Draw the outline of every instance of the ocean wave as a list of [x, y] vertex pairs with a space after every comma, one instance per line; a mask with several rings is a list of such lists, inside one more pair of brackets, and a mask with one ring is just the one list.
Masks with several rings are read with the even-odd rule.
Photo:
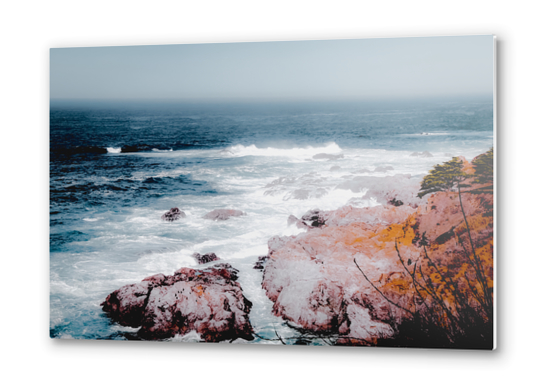
[[311, 157], [315, 155], [323, 153], [328, 154], [336, 154], [341, 152], [343, 150], [335, 143], [333, 142], [321, 147], [314, 147], [310, 146], [301, 148], [297, 147], [288, 149], [268, 147], [266, 148], [258, 148], [254, 144], [247, 146], [241, 145], [237, 145], [229, 147], [225, 150], [223, 152], [235, 157], [254, 156], [281, 157]]

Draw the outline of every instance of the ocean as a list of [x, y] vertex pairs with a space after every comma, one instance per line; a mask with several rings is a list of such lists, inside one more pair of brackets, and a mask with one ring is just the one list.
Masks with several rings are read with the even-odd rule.
[[[112, 291], [157, 273], [171, 274], [181, 267], [199, 267], [191, 254], [212, 252], [239, 270], [239, 280], [245, 296], [253, 303], [250, 320], [258, 337], [249, 343], [274, 343], [276, 332], [289, 337], [290, 343], [319, 344], [319, 340], [306, 340], [302, 334], [271, 313], [272, 304], [261, 288], [262, 271], [252, 268], [259, 257], [267, 254], [267, 241], [273, 236], [294, 235], [304, 230], [288, 225], [287, 218], [292, 214], [299, 217], [312, 208], [331, 210], [348, 204], [360, 207], [380, 204], [373, 199], [363, 198], [369, 190], [362, 185], [352, 189], [348, 183], [361, 175], [383, 178], [404, 173], [419, 181], [436, 164], [450, 160], [452, 156], [464, 156], [469, 160], [493, 147], [493, 102], [491, 98], [472, 99], [315, 103], [182, 103], [164, 102], [86, 103], [52, 102], [50, 113], [50, 336], [54, 338], [98, 339], [135, 339], [137, 330], [111, 322], [99, 305]], [[241, 209], [247, 215], [217, 222], [202, 219], [207, 212], [222, 208]], [[161, 214], [175, 206], [186, 213], [186, 218], [173, 222], [161, 221]], [[196, 341], [193, 334], [172, 341]]]

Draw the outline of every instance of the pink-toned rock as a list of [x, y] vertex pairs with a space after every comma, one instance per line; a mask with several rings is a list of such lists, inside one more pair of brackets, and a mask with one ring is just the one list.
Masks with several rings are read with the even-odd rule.
[[212, 220], [216, 221], [220, 221], [227, 220], [231, 217], [237, 217], [246, 215], [245, 213], [239, 210], [229, 209], [216, 209], [206, 214], [203, 218]]
[[[408, 313], [392, 304], [386, 299], [413, 312], [421, 308], [409, 274], [405, 269], [406, 265], [411, 270], [417, 265], [427, 277], [434, 272], [427, 264], [425, 248], [434, 261], [443, 267], [462, 290], [469, 284], [464, 280], [465, 271], [473, 275], [468, 258], [461, 256], [464, 248], [458, 243], [461, 236], [466, 243], [468, 239], [457, 193], [441, 192], [425, 198], [426, 202], [415, 208], [408, 205], [393, 204], [362, 208], [345, 206], [333, 211], [310, 211], [305, 218], [323, 222], [321, 226], [294, 236], [274, 237], [268, 241], [268, 260], [265, 267], [262, 285], [273, 305], [273, 313], [298, 326], [318, 334], [331, 334], [336, 336], [339, 343], [374, 343], [378, 340], [394, 337], [394, 329], [389, 324], [400, 324]], [[493, 200], [491, 195], [462, 193], [462, 203], [470, 224], [472, 239], [489, 287], [493, 285], [492, 242], [492, 214]], [[446, 296], [448, 305], [453, 305], [452, 298]], [[372, 284], [385, 293], [385, 299]], [[354, 263], [359, 265], [367, 279]], [[397, 249], [405, 265], [401, 263]]]
[[[408, 206], [394, 207], [378, 206], [370, 208], [356, 208], [347, 206], [335, 211], [312, 211], [307, 214], [317, 222], [324, 221], [325, 225], [313, 230], [295, 236], [271, 238], [268, 243], [269, 251], [262, 284], [268, 297], [274, 302], [273, 310], [274, 314], [308, 330], [318, 333], [331, 333], [340, 336], [346, 340], [368, 341], [378, 337], [383, 338], [393, 336], [393, 330], [386, 322], [393, 311], [388, 304], [371, 286], [359, 271], [354, 263], [354, 259], [363, 266], [366, 274], [376, 281], [383, 274], [402, 270], [395, 257], [391, 257], [383, 252], [381, 239], [375, 238], [375, 230], [385, 228], [391, 224], [402, 223], [417, 210]], [[360, 238], [368, 242], [363, 244], [357, 242]]]
[[227, 264], [223, 263], [201, 270], [182, 268], [169, 277], [162, 274], [151, 276], [138, 283], [125, 286], [111, 293], [101, 305], [112, 319], [123, 325], [134, 327], [141, 327], [137, 334], [142, 338], [152, 340], [170, 338], [176, 335], [184, 335], [195, 330], [204, 341], [215, 342], [240, 338], [253, 340], [253, 331], [248, 317], [252, 304], [243, 295], [240, 285], [236, 281], [238, 271]]
[[217, 254], [213, 253], [209, 253], [205, 254], [194, 253], [191, 257], [195, 258], [199, 265], [200, 264], [205, 264], [214, 261], [219, 260], [221, 259], [215, 255]]

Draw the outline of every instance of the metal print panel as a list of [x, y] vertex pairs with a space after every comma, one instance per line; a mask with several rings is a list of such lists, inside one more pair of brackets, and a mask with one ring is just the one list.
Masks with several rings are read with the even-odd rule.
[[51, 49], [50, 58], [50, 336], [54, 338], [176, 341], [303, 345], [494, 349], [494, 320], [493, 182], [494, 170], [494, 36], [412, 38]]

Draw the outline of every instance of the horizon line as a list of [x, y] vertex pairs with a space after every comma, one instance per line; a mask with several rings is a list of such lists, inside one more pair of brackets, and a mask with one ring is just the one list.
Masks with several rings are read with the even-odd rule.
[[296, 103], [327, 102], [332, 103], [339, 102], [369, 102], [392, 101], [424, 101], [431, 100], [481, 98], [494, 99], [494, 93], [474, 93], [470, 94], [436, 94], [405, 96], [384, 96], [362, 97], [328, 98], [305, 98], [283, 97], [234, 97], [230, 98], [218, 97], [209, 97], [177, 98], [168, 97], [158, 98], [87, 98], [79, 97], [71, 98], [59, 97], [49, 98], [50, 104], [57, 103], [157, 103], [161, 102], [170, 103], [229, 103], [247, 103], [251, 104], [256, 103]]

